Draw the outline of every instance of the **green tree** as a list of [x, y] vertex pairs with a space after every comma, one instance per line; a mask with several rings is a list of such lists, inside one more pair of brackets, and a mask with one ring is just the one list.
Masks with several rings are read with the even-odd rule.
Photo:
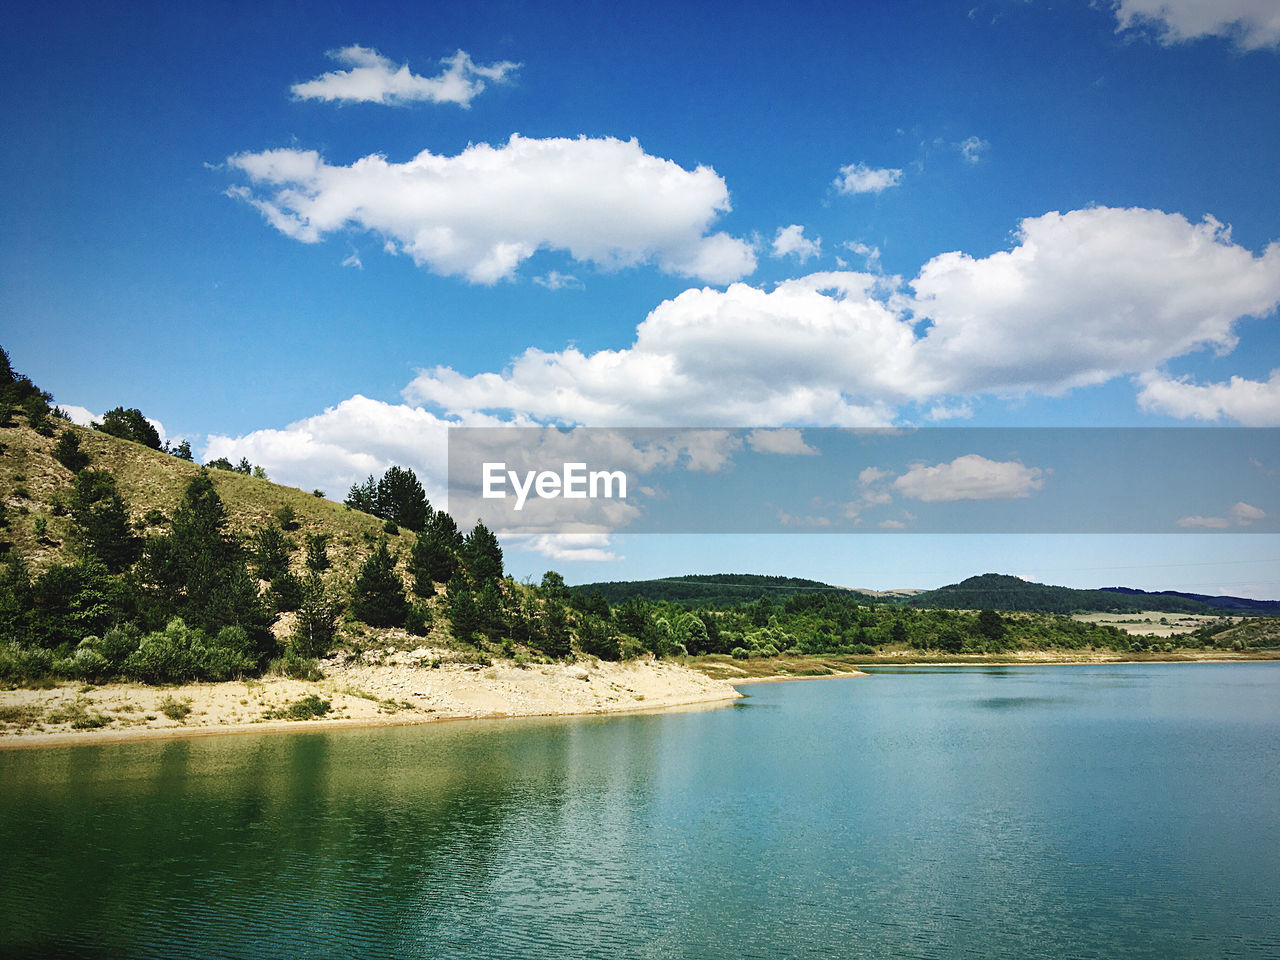
[[121, 572], [133, 564], [138, 557], [140, 544], [132, 534], [128, 512], [111, 474], [104, 471], [84, 469], [77, 474], [74, 480], [70, 506], [71, 515], [78, 528], [79, 538], [86, 555], [97, 558], [113, 573]]
[[458, 575], [447, 585], [449, 617], [454, 637], [457, 641], [471, 642], [483, 627], [476, 605], [475, 595], [469, 588], [465, 580]]
[[193, 462], [194, 458], [190, 442], [184, 438], [173, 451], [173, 455], [178, 458], [189, 462]]
[[251, 552], [258, 578], [264, 580], [273, 582], [280, 576], [289, 570], [289, 555], [294, 546], [275, 523], [270, 523], [265, 527], [259, 529], [254, 535]]
[[306, 541], [306, 564], [309, 570], [318, 573], [328, 569], [330, 565], [327, 550], [328, 534], [318, 533], [320, 534], [308, 534]]
[[353, 484], [343, 503], [350, 508], [373, 515], [377, 515], [377, 483], [371, 474], [364, 484]]
[[999, 613], [992, 609], [984, 609], [979, 612], [977, 624], [979, 632], [990, 641], [999, 641], [1004, 637], [1006, 630], [1005, 622]]
[[195, 627], [215, 635], [224, 625], [244, 628], [255, 660], [261, 666], [277, 649], [269, 628], [273, 618], [259, 594], [256, 581], [249, 577], [241, 544], [227, 531], [227, 513], [207, 471], [201, 471], [192, 479], [170, 521], [170, 533], [149, 539], [141, 570], [152, 601], [151, 620], [164, 622], [176, 616]]
[[89, 456], [80, 449], [80, 439], [78, 434], [72, 430], [66, 429], [60, 436], [54, 452], [55, 459], [74, 474], [88, 467], [90, 460]]
[[423, 530], [429, 518], [431, 510], [421, 484], [411, 469], [392, 465], [376, 484], [374, 514], [416, 532]]
[[501, 582], [503, 575], [503, 554], [497, 538], [482, 521], [478, 521], [464, 542], [462, 552], [463, 562], [470, 580], [476, 589], [482, 589], [485, 584]]
[[351, 609], [358, 619], [369, 625], [386, 627], [403, 625], [408, 608], [403, 583], [395, 568], [396, 560], [389, 550], [387, 542], [384, 538], [361, 566], [354, 585]]
[[303, 583], [301, 599], [297, 612], [294, 630], [290, 641], [299, 655], [310, 658], [318, 658], [327, 655], [332, 647], [337, 634], [338, 622], [343, 606], [340, 600], [329, 591], [317, 573], [311, 572]]
[[93, 428], [109, 435], [139, 443], [156, 450], [161, 450], [161, 441], [158, 431], [143, 415], [139, 409], [118, 407], [107, 412], [100, 423], [93, 423]]

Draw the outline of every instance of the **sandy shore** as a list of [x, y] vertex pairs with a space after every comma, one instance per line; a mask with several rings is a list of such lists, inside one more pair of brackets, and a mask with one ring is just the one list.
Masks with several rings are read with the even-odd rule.
[[[624, 713], [730, 701], [742, 696], [732, 685], [676, 664], [648, 660], [623, 663], [529, 664], [498, 663], [491, 666], [445, 663], [432, 667], [426, 658], [420, 664], [326, 665], [324, 679], [314, 682], [275, 678], [169, 687], [116, 683], [90, 687], [70, 682], [48, 690], [19, 689], [0, 692], [0, 749], [114, 742], [130, 740], [361, 726], [416, 724], [460, 719]], [[284, 719], [280, 714], [311, 695], [329, 703], [328, 710], [317, 719]]]

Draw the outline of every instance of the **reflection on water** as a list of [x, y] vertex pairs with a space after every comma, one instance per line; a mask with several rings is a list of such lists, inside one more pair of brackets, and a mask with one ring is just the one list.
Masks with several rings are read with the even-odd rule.
[[0, 893], [0, 947], [11, 953], [104, 957], [902, 957], [1276, 957], [1280, 951], [1274, 896], [1279, 880], [1280, 664], [891, 670], [868, 679], [747, 686], [747, 708], [667, 715], [478, 723], [158, 742], [0, 754], [0, 839], [7, 858]]

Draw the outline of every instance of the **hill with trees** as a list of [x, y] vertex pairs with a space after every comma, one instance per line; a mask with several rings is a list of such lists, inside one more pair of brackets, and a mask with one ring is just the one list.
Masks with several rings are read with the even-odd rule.
[[904, 602], [909, 606], [921, 609], [938, 608], [958, 610], [990, 608], [995, 610], [1063, 614], [1092, 612], [1109, 613], [1135, 613], [1145, 611], [1191, 614], [1221, 614], [1239, 612], [1232, 608], [1213, 607], [1198, 599], [1176, 594], [1151, 594], [1138, 591], [1086, 590], [1035, 583], [1012, 576], [988, 573], [910, 597]]

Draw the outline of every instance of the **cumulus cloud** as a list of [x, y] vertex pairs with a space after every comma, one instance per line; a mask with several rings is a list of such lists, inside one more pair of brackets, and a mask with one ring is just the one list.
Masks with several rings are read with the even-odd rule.
[[1237, 525], [1244, 526], [1250, 525], [1254, 522], [1266, 519], [1267, 515], [1265, 511], [1242, 501], [1235, 504], [1229, 512], [1231, 517]]
[[805, 237], [803, 225], [793, 224], [783, 228], [779, 228], [772, 245], [772, 255], [775, 257], [796, 256], [802, 264], [809, 258], [819, 256], [821, 251], [821, 239], [812, 240]]
[[1044, 471], [1040, 468], [1026, 466], [1016, 461], [993, 461], [975, 453], [933, 466], [915, 465], [894, 481], [893, 487], [904, 496], [926, 502], [951, 502], [967, 500], [1003, 500], [1025, 498], [1043, 487]]
[[356, 395], [323, 412], [279, 429], [263, 429], [238, 437], [211, 435], [204, 450], [204, 462], [223, 456], [235, 463], [241, 456], [263, 466], [275, 481], [307, 489], [322, 489], [333, 499], [342, 499], [351, 484], [382, 473], [392, 464], [413, 468], [434, 503], [443, 502], [447, 481], [447, 421], [423, 409], [401, 404], [391, 404]]
[[608, 534], [596, 533], [561, 534], [511, 535], [503, 538], [504, 548], [527, 552], [535, 552], [557, 562], [608, 562], [626, 559], [611, 550], [612, 540]]
[[1230, 508], [1227, 517], [1194, 515], [1180, 518], [1177, 522], [1178, 526], [1185, 528], [1226, 529], [1233, 527], [1245, 527], [1267, 518], [1267, 513], [1262, 509], [1240, 501]]
[[82, 406], [70, 404], [60, 404], [55, 405], [57, 409], [67, 415], [71, 422], [81, 426], [88, 427], [93, 422], [100, 419], [99, 415], [94, 414]]
[[1272, 243], [1260, 258], [1231, 241], [1229, 229], [1210, 217], [1194, 225], [1180, 215], [1154, 210], [1098, 207], [1025, 219], [1020, 225], [1015, 248], [979, 260], [957, 251], [932, 258], [913, 282], [915, 313], [934, 322], [921, 344], [918, 369], [933, 394], [1032, 391], [1052, 394], [1151, 369], [1172, 358], [1206, 346], [1225, 353], [1235, 346], [1234, 323], [1242, 316], [1265, 316], [1280, 302], [1280, 243]]
[[1222, 37], [1230, 39], [1243, 50], [1273, 49], [1280, 48], [1280, 9], [1273, 0], [1112, 0], [1119, 31], [1149, 29], [1165, 45], [1190, 41], [1206, 37]]
[[379, 234], [389, 251], [404, 253], [434, 272], [488, 284], [512, 277], [520, 265], [540, 249], [566, 251], [572, 258], [611, 269], [653, 262], [667, 272], [725, 284], [753, 272], [757, 261], [750, 243], [723, 233], [708, 233], [713, 222], [731, 207], [725, 181], [709, 166], [686, 170], [673, 161], [646, 154], [635, 139], [529, 139], [514, 134], [505, 145], [473, 144], [452, 158], [425, 151], [403, 164], [372, 154], [345, 166], [328, 164], [317, 151], [284, 149], [238, 154], [227, 159], [230, 167], [246, 175], [251, 185], [231, 187], [228, 193], [255, 206], [271, 226], [299, 241], [313, 243], [348, 227]]
[[1231, 527], [1231, 522], [1224, 517], [1207, 517], [1196, 515], [1180, 518], [1177, 522], [1178, 526], [1185, 528], [1224, 529]]
[[754, 430], [745, 437], [747, 443], [755, 453], [782, 455], [819, 455], [819, 451], [804, 441], [802, 430], [791, 428]]
[[296, 99], [310, 99], [331, 102], [367, 102], [388, 105], [406, 105], [417, 102], [452, 103], [468, 108], [473, 98], [484, 90], [486, 80], [499, 83], [507, 81], [520, 64], [504, 61], [486, 65], [475, 64], [465, 51], [459, 50], [452, 56], [440, 61], [445, 68], [439, 75], [429, 78], [413, 74], [407, 64], [397, 64], [371, 48], [354, 45], [327, 53], [329, 57], [351, 68], [327, 73], [311, 80], [294, 84], [290, 89]]
[[1251, 427], [1280, 426], [1280, 370], [1272, 370], [1268, 381], [1257, 381], [1234, 376], [1227, 382], [1196, 384], [1185, 378], [1176, 379], [1150, 372], [1138, 379], [1142, 387], [1138, 397], [1140, 409], [1185, 419], [1218, 420], [1227, 418]]
[[965, 161], [972, 164], [978, 163], [990, 148], [990, 143], [976, 136], [970, 136], [958, 145], [962, 156]]
[[887, 168], [872, 168], [860, 162], [841, 167], [834, 184], [838, 192], [846, 194], [879, 193], [899, 184], [903, 171], [899, 169]]
[[525, 414], [535, 419], [597, 425], [666, 425], [676, 423], [777, 426], [801, 423], [856, 427], [891, 425], [901, 404], [931, 402], [934, 416], [964, 415], [967, 396], [1033, 393], [1052, 395], [1126, 375], [1141, 375], [1197, 349], [1231, 350], [1240, 317], [1267, 315], [1280, 301], [1280, 244], [1272, 244], [1261, 257], [1231, 242], [1228, 229], [1210, 218], [1195, 225], [1179, 215], [1140, 209], [1092, 208], [1023, 220], [1014, 248], [979, 259], [957, 251], [932, 258], [913, 281], [851, 272], [822, 272], [779, 283], [771, 291], [736, 282], [724, 290], [693, 288], [659, 305], [640, 323], [631, 346], [594, 352], [527, 350], [502, 371], [465, 376], [446, 366], [423, 370], [407, 389], [407, 398], [455, 413]]
[[576, 276], [564, 274], [552, 269], [546, 275], [533, 278], [535, 283], [550, 290], [571, 289], [584, 289], [584, 284]]

